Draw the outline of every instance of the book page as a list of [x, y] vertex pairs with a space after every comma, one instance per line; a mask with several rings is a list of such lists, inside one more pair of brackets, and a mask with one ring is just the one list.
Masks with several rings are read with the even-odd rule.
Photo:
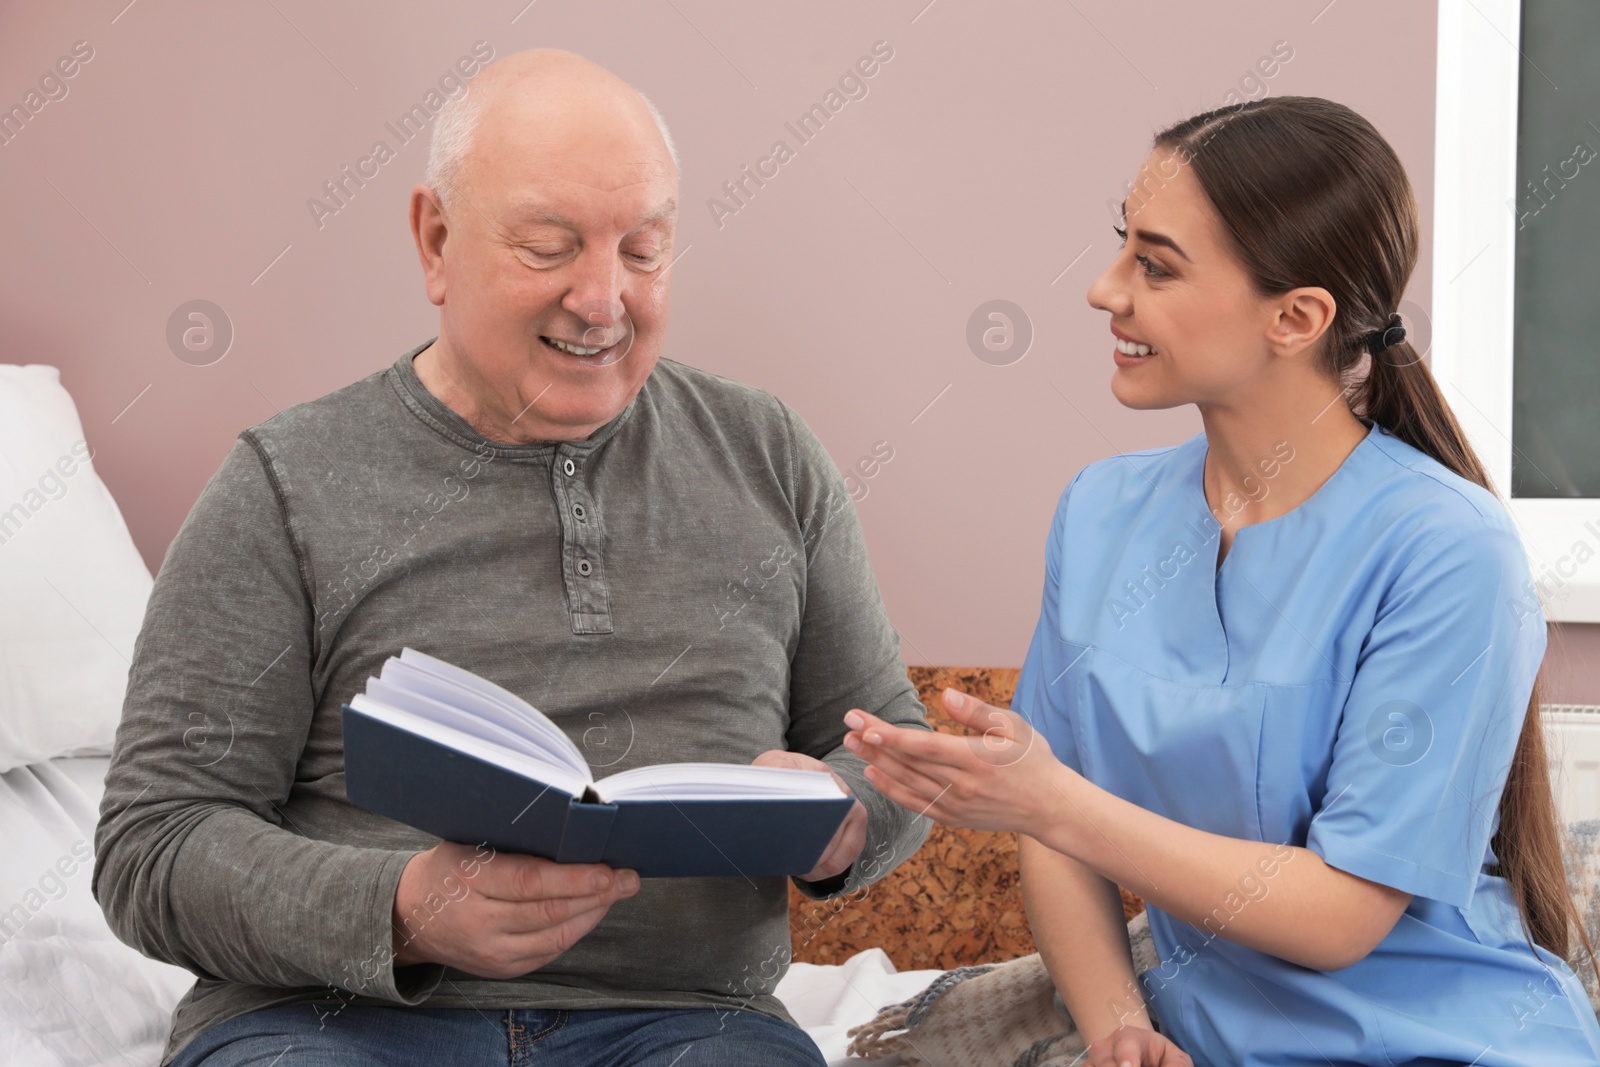
[[590, 776], [588, 763], [574, 743], [553, 721], [516, 695], [479, 675], [406, 646], [399, 657], [389, 657], [381, 676], [386, 680], [489, 719], [521, 735], [538, 739], [541, 747], [574, 773]]
[[472, 735], [482, 740], [529, 756], [542, 762], [552, 762], [552, 756], [540, 742], [513, 731], [488, 718], [448, 703], [425, 696], [380, 678], [369, 678], [364, 694], [368, 699], [391, 708], [396, 708]]
[[484, 739], [465, 731], [403, 709], [392, 707], [362, 693], [353, 695], [348, 703], [355, 711], [451, 749], [479, 759], [576, 797], [581, 796], [589, 783], [588, 774], [578, 775], [555, 761], [531, 756]]
[[829, 772], [720, 763], [689, 762], [655, 765], [637, 768], [606, 777], [594, 783], [595, 792], [607, 802], [629, 799], [650, 800], [838, 798], [845, 795]]
[[[564, 734], [544, 716], [531, 709], [523, 710], [507, 706], [420, 666], [392, 656], [382, 666], [380, 680], [391, 688], [426, 697], [492, 723], [508, 732], [536, 743], [541, 750], [559, 756], [564, 764], [570, 763]], [[373, 695], [370, 681], [367, 693]]]

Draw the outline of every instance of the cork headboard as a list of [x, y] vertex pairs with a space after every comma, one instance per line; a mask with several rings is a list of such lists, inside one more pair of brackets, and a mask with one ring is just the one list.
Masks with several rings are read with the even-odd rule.
[[[883, 948], [898, 970], [941, 969], [1013, 959], [1037, 951], [1029, 931], [1021, 894], [1016, 835], [951, 828], [935, 823], [921, 849], [884, 878], [865, 889], [830, 901], [809, 900], [790, 887], [790, 921], [794, 961], [836, 965], [868, 947]], [[998, 707], [1009, 707], [1019, 674], [1019, 669], [914, 667], [907, 672], [928, 712], [928, 722], [939, 730], [974, 733], [948, 717], [937, 700], [942, 688], [952, 686]], [[1139, 898], [1122, 889], [1124, 912], [1130, 918], [1144, 907]]]

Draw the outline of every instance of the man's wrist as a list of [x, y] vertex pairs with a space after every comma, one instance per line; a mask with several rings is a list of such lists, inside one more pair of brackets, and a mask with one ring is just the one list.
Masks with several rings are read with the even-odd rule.
[[408, 857], [397, 882], [390, 916], [392, 966], [398, 968], [428, 961], [419, 942], [422, 929], [412, 927], [418, 909], [410, 907], [411, 898], [416, 895], [413, 880], [420, 875], [423, 853], [417, 852]]
[[826, 897], [841, 891], [845, 886], [854, 869], [855, 864], [853, 863], [841, 872], [831, 877], [815, 881], [808, 881], [795, 875], [794, 881], [801, 886], [802, 890], [818, 897]]
[[393, 949], [391, 955], [393, 966], [397, 968], [428, 962], [417, 950], [413, 940], [409, 938], [403, 938], [397, 929], [394, 938]]

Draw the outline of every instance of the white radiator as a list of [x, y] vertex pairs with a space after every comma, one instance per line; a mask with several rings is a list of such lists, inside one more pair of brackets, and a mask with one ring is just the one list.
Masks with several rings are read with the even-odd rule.
[[1544, 708], [1545, 737], [1555, 795], [1563, 820], [1569, 822], [1584, 819], [1600, 818], [1600, 705], [1546, 704]]

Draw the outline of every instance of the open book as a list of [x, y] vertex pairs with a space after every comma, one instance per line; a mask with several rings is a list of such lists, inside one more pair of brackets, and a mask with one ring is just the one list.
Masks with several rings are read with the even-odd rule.
[[806, 873], [813, 867], [854, 802], [826, 772], [718, 763], [677, 763], [638, 767], [594, 781], [581, 751], [555, 723], [521, 698], [477, 674], [408, 647], [385, 662], [380, 675], [343, 705], [346, 789], [353, 803], [445, 839], [569, 862], [602, 862], [647, 876], [758, 876]]

